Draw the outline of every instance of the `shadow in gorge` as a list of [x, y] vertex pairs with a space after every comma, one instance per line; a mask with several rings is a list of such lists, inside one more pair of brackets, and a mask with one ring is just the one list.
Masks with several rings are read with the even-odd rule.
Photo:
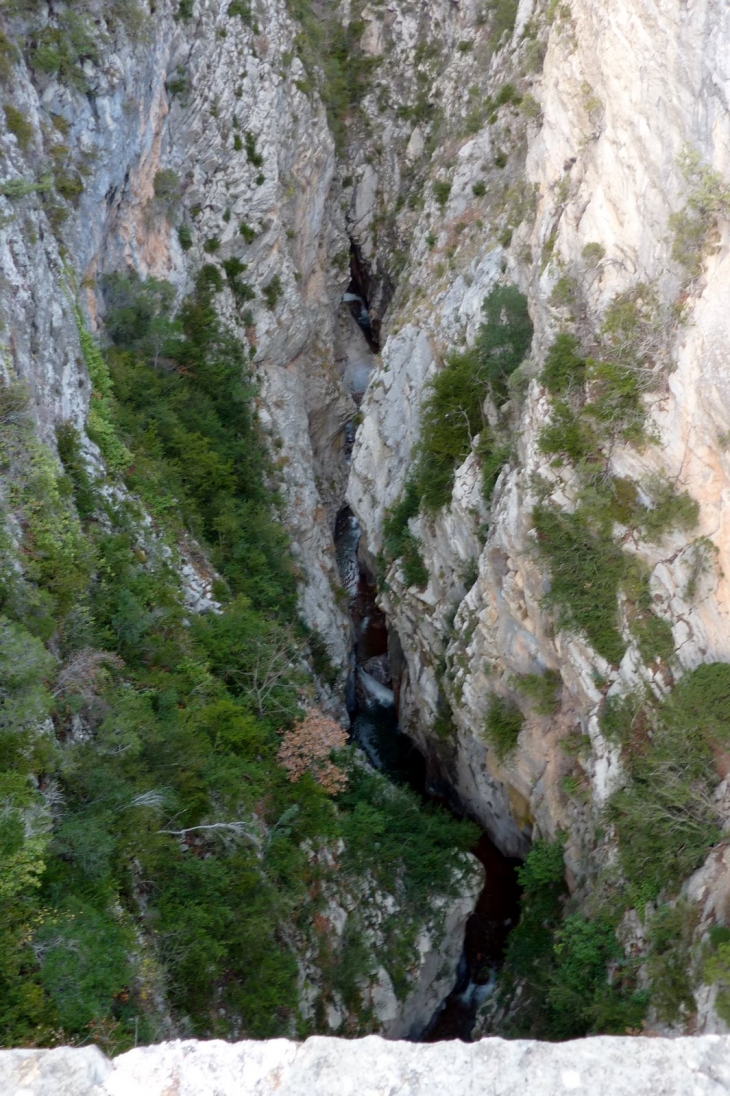
[[[427, 801], [441, 806], [462, 818], [464, 814], [452, 789], [439, 780], [437, 787], [425, 758], [413, 741], [399, 729], [397, 706], [397, 682], [392, 682], [386, 616], [376, 604], [377, 587], [358, 555], [360, 528], [349, 507], [339, 513], [335, 533], [335, 546], [341, 578], [349, 596], [350, 616], [353, 632], [353, 654], [348, 696], [352, 740], [363, 750], [371, 764], [396, 782], [407, 784]], [[485, 869], [485, 882], [476, 906], [466, 925], [464, 946], [454, 988], [438, 1008], [419, 1041], [430, 1042], [452, 1039], [470, 1041], [478, 1007], [494, 989], [496, 973], [502, 962], [510, 930], [516, 925], [519, 915], [520, 888], [516, 877], [520, 861], [503, 856], [485, 832], [472, 850]]]
[[[342, 299], [348, 306], [354, 318], [360, 327], [371, 350], [376, 354], [380, 351], [382, 310], [373, 299], [371, 271], [368, 264], [364, 259], [359, 248], [355, 242], [351, 240], [350, 251], [350, 281]], [[389, 286], [381, 286], [381, 292], [376, 295], [382, 298], [381, 305], [387, 303], [392, 291]]]

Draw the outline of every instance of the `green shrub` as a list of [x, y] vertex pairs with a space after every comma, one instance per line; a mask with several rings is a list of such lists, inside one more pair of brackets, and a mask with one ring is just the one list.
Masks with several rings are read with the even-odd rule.
[[593, 427], [564, 400], [558, 400], [552, 404], [550, 422], [540, 433], [538, 441], [541, 452], [550, 455], [563, 455], [574, 464], [578, 465], [584, 462], [596, 463], [599, 459], [599, 440]]
[[565, 884], [562, 843], [537, 839], [517, 875], [523, 888], [520, 921], [509, 937], [505, 964], [498, 981], [501, 1003], [510, 1010], [506, 1033], [510, 1036], [558, 1040], [581, 1037], [594, 1032], [623, 1033], [628, 1029], [640, 1027], [647, 1003], [646, 994], [637, 990], [635, 969], [622, 953], [617, 941], [613, 922], [604, 916], [589, 919], [580, 913], [564, 913], [568, 890]]
[[495, 486], [504, 466], [510, 459], [513, 453], [513, 445], [507, 442], [501, 443], [495, 440], [491, 432], [485, 427], [481, 431], [475, 451], [480, 460], [482, 471], [482, 497], [487, 505], [490, 504]]
[[583, 248], [581, 253], [584, 260], [589, 268], [596, 268], [605, 256], [605, 247], [599, 243], [595, 242], [589, 242]]
[[390, 559], [399, 558], [403, 553], [408, 535], [408, 521], [419, 513], [420, 499], [415, 481], [411, 478], [406, 482], [403, 494], [400, 499], [386, 515], [383, 526], [384, 551]]
[[18, 61], [18, 51], [4, 32], [0, 30], [0, 81], [9, 82], [12, 74], [13, 65]]
[[517, 746], [518, 737], [524, 723], [524, 719], [518, 707], [512, 702], [496, 696], [492, 696], [485, 722], [484, 735], [487, 742], [494, 750], [499, 760], [504, 761], [514, 752]]
[[24, 113], [12, 105], [5, 105], [3, 109], [5, 116], [8, 131], [14, 135], [18, 143], [19, 148], [24, 152], [28, 151], [33, 138], [34, 132], [32, 125], [28, 120]]
[[216, 236], [204, 240], [203, 249], [206, 254], [215, 254], [220, 248], [220, 239]]
[[178, 229], [178, 240], [183, 251], [189, 251], [193, 244], [192, 232], [190, 226], [184, 223]]
[[523, 99], [513, 84], [507, 81], [500, 89], [496, 97], [495, 102], [497, 106], [507, 105], [511, 103], [518, 107]]
[[728, 713], [730, 709], [730, 664], [710, 662], [687, 674], [660, 706], [638, 697], [611, 704], [601, 724], [621, 741], [631, 777], [630, 782], [610, 798], [608, 815], [617, 830], [621, 865], [634, 902], [654, 901], [659, 894], [673, 891], [702, 861], [719, 834], [718, 821], [711, 793], [717, 781], [712, 760], [712, 746], [728, 739]]
[[670, 216], [669, 224], [674, 236], [672, 255], [674, 260], [684, 266], [689, 277], [693, 279], [700, 275], [707, 250], [710, 233], [720, 219], [726, 220], [730, 215], [730, 189], [719, 174], [707, 165], [703, 165], [696, 150], [686, 146], [682, 153], [679, 163], [688, 193], [686, 203], [682, 210]]
[[55, 187], [58, 194], [66, 200], [75, 203], [84, 190], [84, 184], [80, 174], [76, 171], [67, 169], [55, 173], [54, 178]]
[[20, 178], [9, 179], [4, 182], [0, 183], [0, 193], [4, 196], [13, 199], [17, 199], [25, 197], [32, 193], [39, 193], [46, 194], [53, 185], [52, 177], [48, 176], [42, 176], [36, 181], [32, 181]]
[[499, 402], [507, 395], [507, 379], [521, 362], [529, 348], [533, 331], [524, 296], [513, 286], [495, 286], [484, 302], [485, 323], [481, 326], [473, 348], [462, 354], [451, 355], [444, 368], [429, 382], [422, 405], [421, 434], [417, 450], [414, 476], [415, 488], [427, 513], [433, 513], [450, 501], [455, 470], [470, 452], [473, 438], [484, 431], [479, 450], [485, 472], [485, 489], [490, 493], [504, 460], [507, 447], [495, 444], [483, 421], [482, 408], [487, 394]]
[[648, 923], [648, 935], [650, 950], [646, 966], [650, 984], [650, 1000], [659, 1020], [665, 1023], [674, 1023], [694, 1013], [696, 1008], [690, 975], [692, 938], [698, 919], [698, 909], [681, 899], [674, 907], [664, 905], [659, 907]]
[[432, 189], [437, 203], [442, 211], [445, 207], [450, 195], [452, 184], [448, 181], [434, 181], [432, 185]]
[[474, 196], [478, 198], [483, 197], [486, 193], [486, 184], [482, 179], [472, 185], [472, 192]]
[[219, 267], [213, 264], [205, 264], [200, 270], [196, 279], [196, 288], [200, 293], [219, 292], [223, 287], [223, 276]]
[[570, 391], [581, 387], [585, 383], [586, 361], [579, 352], [579, 341], [575, 336], [561, 332], [556, 338], [547, 353], [543, 369], [539, 378], [541, 382], [552, 396], [561, 396]]
[[55, 77], [80, 92], [86, 92], [88, 84], [82, 67], [86, 61], [98, 65], [100, 57], [100, 48], [105, 41], [87, 15], [66, 10], [61, 12], [41, 29], [30, 36], [29, 41], [30, 64], [36, 72]]
[[639, 652], [643, 661], [647, 664], [659, 661], [669, 662], [675, 653], [675, 649], [672, 629], [670, 623], [650, 612], [646, 612], [631, 624], [631, 631], [637, 641]]
[[254, 229], [246, 223], [242, 222], [239, 228], [240, 233], [244, 238], [246, 244], [251, 244], [256, 237], [257, 233], [255, 229]]
[[401, 554], [403, 575], [406, 587], [412, 587], [425, 588], [429, 580], [429, 573], [421, 554], [420, 541], [410, 533], [406, 533], [402, 539], [402, 550]]
[[155, 174], [153, 185], [155, 198], [171, 207], [177, 204], [180, 199], [180, 181], [179, 177], [175, 171], [171, 169], [161, 169]]
[[278, 302], [284, 293], [284, 288], [279, 275], [274, 275], [261, 292], [267, 307], [271, 312], [275, 311]]
[[245, 24], [250, 25], [252, 16], [250, 4], [242, 0], [232, 0], [228, 7], [227, 12], [229, 17], [239, 16]]
[[256, 146], [257, 142], [257, 137], [250, 131], [245, 132], [245, 144], [248, 162], [257, 167], [263, 166], [264, 162], [264, 158], [257, 150]]
[[670, 530], [689, 532], [696, 526], [699, 519], [699, 504], [686, 492], [678, 492], [671, 482], [660, 477], [655, 477], [644, 486], [652, 504], [650, 508], [641, 510], [641, 524], [643, 532], [648, 540], [657, 542]]
[[576, 279], [569, 275], [562, 275], [555, 284], [549, 298], [549, 303], [554, 306], [569, 309], [572, 315], [579, 301], [580, 289], [579, 285]]
[[517, 0], [487, 0], [487, 9], [491, 14], [490, 27], [490, 43], [493, 49], [499, 48], [505, 35], [512, 36], [516, 20], [518, 4]]
[[563, 513], [548, 505], [540, 504], [533, 510], [538, 552], [550, 569], [550, 588], [545, 597], [546, 605], [556, 608], [558, 628], [583, 632], [596, 651], [610, 663], [619, 663], [625, 651], [625, 644], [620, 634], [617, 597], [620, 586], [627, 573], [627, 560], [620, 548], [612, 541], [610, 526], [604, 523], [593, 529], [585, 513], [578, 510], [571, 514]]
[[725, 1023], [730, 1025], [730, 931], [726, 926], [716, 925], [710, 931], [709, 948], [706, 950], [702, 973], [703, 981], [708, 984], [719, 983], [718, 992], [715, 999], [715, 1008], [718, 1014]]
[[[187, 73], [182, 66], [178, 66], [173, 75], [168, 80], [166, 84], [166, 88], [171, 97], [176, 95], [183, 99], [186, 97], [189, 89], [189, 81]], [[189, 0], [182, 0], [182, 3], [187, 3]], [[195, 215], [191, 209], [191, 215]]]
[[561, 677], [557, 671], [548, 670], [542, 673], [522, 674], [512, 679], [513, 686], [533, 701], [534, 708], [537, 713], [543, 715], [551, 715], [555, 710], [558, 703], [558, 690], [561, 684]]
[[244, 302], [255, 299], [255, 293], [251, 286], [241, 280], [241, 275], [247, 270], [247, 265], [236, 257], [233, 257], [222, 261], [221, 265], [225, 273], [230, 288], [237, 300]]

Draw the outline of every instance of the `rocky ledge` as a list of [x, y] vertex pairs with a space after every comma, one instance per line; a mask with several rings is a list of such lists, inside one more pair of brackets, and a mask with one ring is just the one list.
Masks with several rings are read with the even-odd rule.
[[43, 1050], [12, 1050], [0, 1052], [0, 1093], [7, 1096], [269, 1096], [430, 1096], [522, 1096], [526, 1093], [545, 1096], [569, 1093], [609, 1096], [717, 1096], [730, 1092], [730, 1035], [674, 1038], [598, 1037], [560, 1044], [489, 1038], [473, 1044], [454, 1042], [430, 1045], [386, 1041], [376, 1035], [353, 1041], [314, 1036], [301, 1044], [282, 1039], [261, 1042], [177, 1041], [135, 1049], [109, 1061], [96, 1047]]

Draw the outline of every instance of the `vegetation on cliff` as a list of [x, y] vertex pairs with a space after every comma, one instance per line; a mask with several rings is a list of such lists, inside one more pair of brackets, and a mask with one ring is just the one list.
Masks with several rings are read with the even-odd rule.
[[[398, 915], [385, 916], [377, 961], [389, 969], [398, 993], [406, 993], [417, 933], [430, 913], [430, 896], [459, 888], [453, 855], [473, 842], [473, 829], [436, 810], [424, 810], [408, 792], [352, 769], [346, 753], [336, 761], [349, 780], [319, 781], [316, 764], [295, 775], [280, 765], [282, 745], [313, 700], [307, 634], [297, 615], [296, 573], [278, 515], [274, 470], [257, 419], [247, 350], [216, 319], [211, 281], [206, 277], [173, 318], [166, 286], [117, 276], [107, 285], [111, 346], [103, 358], [84, 332], [83, 347], [91, 366], [99, 444], [123, 458], [120, 481], [101, 476], [71, 424], [57, 431], [63, 475], [50, 452], [34, 441], [24, 393], [17, 383], [0, 391], [0, 456], [6, 491], [0, 550], [0, 866], [0, 921], [4, 942], [0, 968], [0, 1039], [6, 1044], [97, 1041], [113, 1051], [175, 1031], [208, 1036], [297, 1034], [299, 954], [313, 933], [333, 887], [357, 891], [368, 872], [396, 901]], [[320, 1025], [329, 995], [347, 984], [357, 1031], [370, 1029], [359, 988], [373, 973], [365, 923], [355, 917], [345, 940], [331, 943], [321, 970], [321, 996], [310, 1025]], [[176, 544], [190, 534], [204, 544], [220, 575], [212, 587], [221, 610], [196, 617], [183, 603]]]

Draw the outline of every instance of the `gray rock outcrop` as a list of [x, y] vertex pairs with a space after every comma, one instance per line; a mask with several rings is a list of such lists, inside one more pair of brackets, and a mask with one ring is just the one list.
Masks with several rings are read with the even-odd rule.
[[182, 1041], [135, 1049], [109, 1062], [97, 1048], [0, 1051], [0, 1089], [9, 1096], [272, 1096], [442, 1096], [522, 1096], [526, 1093], [555, 1096], [721, 1096], [730, 1089], [730, 1037], [708, 1036], [675, 1040], [601, 1037], [559, 1044], [485, 1039], [475, 1045], [455, 1042], [427, 1045], [386, 1041], [374, 1036], [348, 1042], [328, 1037], [314, 1037], [301, 1044], [280, 1040], [235, 1043]]

